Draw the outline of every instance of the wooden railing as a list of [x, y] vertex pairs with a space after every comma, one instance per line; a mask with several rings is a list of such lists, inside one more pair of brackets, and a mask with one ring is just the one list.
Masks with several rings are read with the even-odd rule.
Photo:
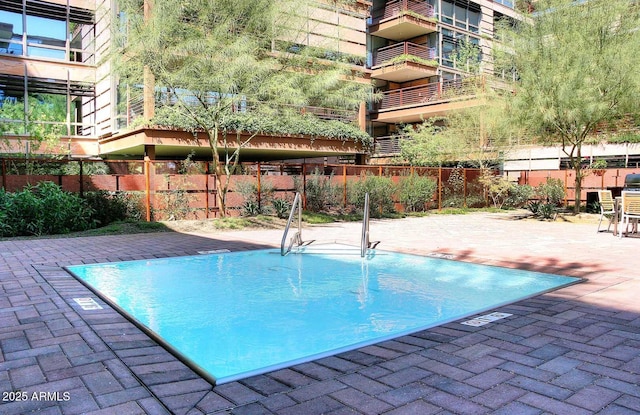
[[435, 12], [433, 6], [424, 1], [412, 0], [397, 0], [386, 3], [383, 8], [374, 9], [372, 12], [372, 23], [376, 24], [383, 20], [401, 15], [405, 12], [409, 11], [427, 18], [435, 17]]
[[398, 89], [384, 92], [383, 97], [378, 106], [378, 110], [385, 110], [398, 107], [433, 103], [443, 101], [465, 96], [475, 95], [484, 88], [484, 77], [474, 77], [464, 79], [452, 80], [405, 88]]
[[399, 43], [380, 48], [375, 53], [373, 63], [373, 67], [382, 65], [396, 57], [404, 55], [410, 55], [418, 57], [425, 60], [435, 60], [437, 57], [437, 52], [435, 48], [431, 48], [410, 42], [401, 42]]

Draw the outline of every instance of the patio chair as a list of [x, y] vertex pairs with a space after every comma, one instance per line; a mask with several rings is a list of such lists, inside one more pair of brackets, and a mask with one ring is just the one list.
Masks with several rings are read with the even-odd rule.
[[[630, 191], [623, 191], [621, 197], [621, 217], [620, 221], [621, 227], [618, 235], [621, 239], [623, 232], [623, 228], [625, 234], [628, 233], [628, 228], [632, 221], [634, 225], [632, 231], [637, 231], [637, 225], [640, 218], [640, 192]], [[626, 224], [626, 228], [622, 227]]]
[[600, 232], [600, 227], [603, 220], [606, 216], [609, 222], [608, 224], [607, 233], [609, 231], [615, 215], [615, 205], [611, 190], [598, 190], [598, 199], [601, 213], [599, 222], [597, 232]]

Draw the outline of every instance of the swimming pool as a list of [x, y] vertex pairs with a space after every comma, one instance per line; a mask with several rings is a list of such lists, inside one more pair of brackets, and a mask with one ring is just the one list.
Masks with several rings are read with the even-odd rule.
[[339, 353], [436, 326], [577, 282], [577, 278], [481, 265], [428, 257], [377, 250], [361, 259], [358, 248], [328, 245], [283, 256], [274, 249], [73, 266], [65, 267], [70, 273], [212, 383], [223, 383]]

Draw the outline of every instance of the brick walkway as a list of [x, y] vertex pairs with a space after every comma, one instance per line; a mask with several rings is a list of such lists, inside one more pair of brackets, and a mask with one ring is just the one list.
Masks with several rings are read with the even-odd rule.
[[[514, 316], [477, 328], [455, 322], [376, 345], [219, 386], [214, 388], [98, 299], [103, 310], [82, 310], [72, 298], [95, 296], [60, 268], [65, 265], [185, 255], [213, 249], [243, 250], [270, 247], [280, 242], [281, 231], [250, 231], [197, 235], [172, 233], [0, 242], [0, 414], [191, 414], [421, 414], [638, 414], [640, 409], [640, 237], [617, 239], [606, 233], [596, 234], [596, 224], [551, 223], [519, 220], [509, 215], [478, 214], [458, 216], [440, 216], [371, 222], [372, 239], [382, 239], [380, 248], [421, 254], [442, 253], [467, 261], [584, 277], [587, 282], [496, 309]], [[359, 243], [359, 223], [319, 226], [303, 230], [303, 239]]]

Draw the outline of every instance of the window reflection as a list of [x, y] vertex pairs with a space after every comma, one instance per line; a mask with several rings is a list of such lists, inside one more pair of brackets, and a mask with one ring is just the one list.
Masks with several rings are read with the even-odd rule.
[[22, 15], [17, 13], [0, 10], [0, 53], [5, 53], [17, 55], [22, 55], [22, 45], [21, 47], [23, 29], [22, 24]]
[[[15, 3], [2, 2], [0, 4], [0, 54], [25, 55], [50, 59], [80, 62], [92, 64], [94, 60], [94, 29], [93, 14], [89, 11], [72, 7], [70, 8], [51, 3], [50, 17], [45, 17], [35, 9], [30, 8], [30, 2], [22, 3], [22, 13], [17, 12], [21, 7]], [[26, 13], [24, 8], [26, 3]]]

